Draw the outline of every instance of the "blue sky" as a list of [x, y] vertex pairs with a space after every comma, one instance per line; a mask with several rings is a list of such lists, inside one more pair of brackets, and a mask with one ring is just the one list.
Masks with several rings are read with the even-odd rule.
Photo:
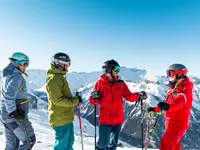
[[169, 65], [175, 63], [183, 63], [189, 69], [189, 73], [196, 76], [200, 76], [200, 71], [199, 67], [200, 61], [200, 0], [55, 0], [31, 0], [27, 1], [23, 0], [0, 0], [0, 52], [1, 57], [0, 62], [0, 70], [7, 65], [9, 56], [16, 51], [20, 51], [25, 53], [31, 58], [30, 68], [48, 69], [52, 55], [57, 52], [65, 52], [72, 58], [72, 65], [69, 71], [82, 71], [89, 72], [95, 70], [100, 70], [103, 62], [108, 59], [116, 59], [122, 66], [126, 66], [131, 68], [135, 67], [145, 69], [150, 73], [155, 74], [164, 74]]

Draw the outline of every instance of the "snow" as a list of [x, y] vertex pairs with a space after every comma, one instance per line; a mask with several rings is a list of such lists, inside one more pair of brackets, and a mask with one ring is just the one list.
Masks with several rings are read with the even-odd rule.
[[44, 85], [40, 88], [33, 90], [35, 91], [42, 92], [46, 92], [46, 84]]
[[30, 69], [32, 70], [27, 70], [28, 77], [27, 80], [27, 84], [28, 88], [30, 91], [36, 89], [40, 88], [45, 84], [46, 80], [46, 71], [44, 70], [34, 69]]
[[[160, 101], [164, 101], [167, 88], [166, 83], [168, 80], [166, 77], [162, 76], [149, 75], [145, 70], [134, 68], [132, 69], [124, 67], [121, 67], [120, 77], [126, 82], [129, 88], [132, 92], [145, 91], [148, 93], [148, 98], [146, 102], [148, 105], [155, 106]], [[49, 125], [47, 118], [47, 111], [46, 113], [47, 104], [45, 101], [37, 97], [38, 99], [38, 108], [41, 110], [31, 110], [30, 115], [30, 119], [36, 132], [37, 140], [38, 141], [34, 147], [34, 150], [45, 150], [52, 149], [54, 140], [54, 136], [53, 129]], [[85, 101], [89, 99], [90, 94], [96, 81], [102, 73], [100, 70], [99, 72], [81, 73], [73, 72], [66, 75], [71, 90], [74, 96], [76, 91], [80, 91], [82, 96]], [[44, 70], [32, 69], [27, 72], [29, 76], [27, 79], [27, 84], [30, 95], [34, 95], [34, 91], [41, 92], [46, 92], [45, 84], [46, 80], [46, 71]], [[82, 118], [83, 124], [83, 131], [85, 147], [85, 150], [89, 150], [94, 149], [94, 127], [86, 120]], [[190, 77], [194, 84], [193, 96], [194, 94], [193, 108], [200, 110], [200, 78], [194, 77]], [[76, 141], [74, 145], [75, 150], [81, 150], [80, 138], [78, 118], [76, 116], [74, 123], [75, 129], [75, 135]], [[3, 129], [2, 125], [0, 125], [0, 150], [4, 147], [4, 140]], [[129, 149], [136, 150], [138, 149], [133, 147], [123, 142], [126, 148], [118, 148], [118, 150], [125, 150]], [[199, 122], [197, 115], [192, 109], [191, 114], [196, 122]], [[85, 114], [87, 110], [85, 108], [81, 113]], [[139, 112], [135, 116], [139, 116]], [[134, 103], [128, 103], [131, 105]], [[42, 143], [38, 142], [42, 140]], [[0, 77], [1, 80], [1, 74]]]
[[[33, 148], [33, 150], [52, 150], [54, 142], [54, 132], [52, 128], [50, 126], [48, 120], [47, 112], [39, 110], [31, 110], [29, 116], [36, 134], [37, 141]], [[86, 120], [82, 118], [83, 132], [84, 149], [87, 150], [94, 150], [94, 127]], [[81, 148], [79, 124], [77, 116], [75, 116], [74, 124], [75, 136], [75, 140], [74, 149], [77, 150], [81, 150]], [[128, 149], [135, 150], [139, 150], [140, 148], [131, 147], [130, 145], [123, 143], [125, 147], [123, 148], [116, 148], [119, 150], [130, 150]], [[0, 134], [0, 149], [4, 149], [5, 145], [5, 141], [4, 134]], [[1, 123], [0, 128], [0, 133], [3, 133], [3, 128]]]
[[147, 72], [145, 71], [147, 70], [143, 70], [135, 68], [131, 68], [121, 67], [120, 69], [120, 73], [121, 79], [126, 80], [124, 81], [138, 82], [143, 79]]

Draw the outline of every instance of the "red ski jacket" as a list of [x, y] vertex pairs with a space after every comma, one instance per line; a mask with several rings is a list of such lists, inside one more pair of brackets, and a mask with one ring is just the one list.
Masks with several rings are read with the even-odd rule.
[[[98, 90], [100, 93], [100, 98], [98, 99], [96, 103], [99, 105], [99, 124], [116, 125], [120, 125], [124, 123], [124, 116], [123, 101], [123, 97], [128, 101], [133, 102], [137, 101], [139, 97], [138, 94], [139, 93], [131, 93], [126, 84], [123, 80], [118, 80], [117, 78], [115, 82], [111, 84], [105, 76], [106, 75], [102, 75], [98, 81], [96, 83], [94, 87], [94, 90]], [[93, 106], [94, 104], [94, 100], [91, 96], [90, 98], [90, 102]]]
[[[165, 119], [170, 120], [168, 121], [173, 121], [177, 123], [183, 123], [188, 124], [190, 120], [190, 111], [192, 107], [193, 96], [192, 94], [193, 84], [187, 76], [186, 79], [179, 84], [180, 85], [175, 88], [169, 88], [167, 93], [165, 102], [169, 104], [170, 104], [170, 109], [164, 113]], [[155, 110], [158, 109], [157, 107]]]

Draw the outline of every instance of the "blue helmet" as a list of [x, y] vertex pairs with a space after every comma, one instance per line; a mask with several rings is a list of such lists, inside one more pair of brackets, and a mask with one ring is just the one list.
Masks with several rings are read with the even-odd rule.
[[29, 64], [29, 60], [30, 61], [28, 56], [23, 53], [19, 52], [15, 52], [15, 54], [14, 52], [10, 59], [11, 61], [19, 65], [23, 66], [27, 66]]

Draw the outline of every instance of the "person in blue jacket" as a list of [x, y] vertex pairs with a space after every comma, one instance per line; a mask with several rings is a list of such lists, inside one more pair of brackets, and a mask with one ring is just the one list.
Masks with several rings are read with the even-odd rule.
[[[27, 97], [28, 95], [27, 91], [26, 82], [23, 76], [23, 74], [28, 75], [25, 73], [29, 63], [29, 58], [25, 54], [18, 52], [16, 52], [11, 56], [9, 65], [3, 69], [2, 76], [3, 76], [1, 86], [0, 112], [0, 118], [2, 123], [3, 123], [5, 130], [5, 150], [28, 150], [32, 149], [33, 145], [35, 144], [36, 138], [34, 132], [34, 130], [28, 118], [28, 101]], [[21, 141], [21, 146], [20, 144]]]

